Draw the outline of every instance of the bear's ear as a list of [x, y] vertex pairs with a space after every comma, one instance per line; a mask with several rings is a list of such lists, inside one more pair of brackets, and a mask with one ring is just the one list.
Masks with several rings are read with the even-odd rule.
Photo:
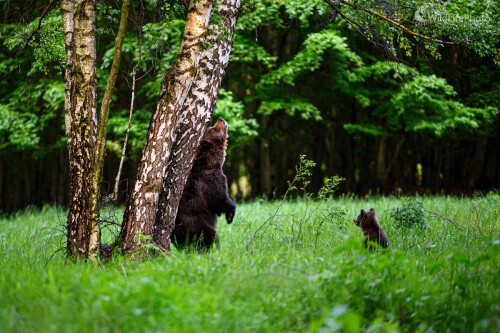
[[361, 209], [360, 215], [362, 216], [366, 215], [366, 213], [364, 209]]
[[374, 216], [375, 214], [375, 212], [374, 208], [370, 208], [370, 214], [371, 212]]

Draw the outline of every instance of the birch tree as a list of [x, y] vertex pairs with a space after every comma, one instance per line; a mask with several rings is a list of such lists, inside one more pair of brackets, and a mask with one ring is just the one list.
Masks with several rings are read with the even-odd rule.
[[70, 186], [67, 237], [67, 247], [68, 255], [74, 258], [81, 257], [87, 257], [94, 258], [98, 250], [99, 227], [91, 223], [95, 220], [92, 216], [93, 211], [91, 207], [91, 177], [94, 171], [94, 162], [96, 142], [96, 50], [95, 27], [96, 13], [94, 0], [61, 0], [61, 10], [65, 39], [65, 46], [67, 59], [65, 77], [65, 117], [66, 133], [69, 156], [69, 167]]
[[169, 158], [161, 189], [153, 235], [154, 242], [163, 249], [170, 249], [170, 236], [173, 230], [178, 206], [194, 160], [196, 149], [211, 121], [218, 94], [229, 58], [234, 36], [234, 32], [239, 6], [239, 1], [225, 0], [218, 4], [217, 15], [221, 18], [220, 22], [209, 24], [208, 35], [192, 87], [181, 110], [175, 132], [176, 141]]

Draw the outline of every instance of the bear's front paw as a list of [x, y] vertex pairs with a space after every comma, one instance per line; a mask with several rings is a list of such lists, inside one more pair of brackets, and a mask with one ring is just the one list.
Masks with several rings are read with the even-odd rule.
[[225, 214], [226, 220], [228, 224], [232, 223], [233, 219], [235, 215], [236, 208], [236, 204], [232, 201], [228, 203], [228, 208]]

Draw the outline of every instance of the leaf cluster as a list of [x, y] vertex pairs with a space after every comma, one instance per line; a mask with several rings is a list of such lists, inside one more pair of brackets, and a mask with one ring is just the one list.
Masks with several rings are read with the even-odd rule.
[[391, 210], [390, 215], [397, 223], [396, 226], [403, 229], [408, 229], [416, 227], [423, 229], [427, 227], [427, 219], [426, 214], [423, 208], [423, 203], [415, 198], [411, 197], [403, 198], [400, 205], [395, 207]]

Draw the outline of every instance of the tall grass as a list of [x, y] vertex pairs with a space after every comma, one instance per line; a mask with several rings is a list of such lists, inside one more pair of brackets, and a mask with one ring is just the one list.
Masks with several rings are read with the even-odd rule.
[[[418, 198], [426, 212], [426, 228], [399, 228], [391, 213], [403, 203], [398, 198], [378, 197], [358, 200], [348, 197], [318, 201], [300, 199], [277, 203], [263, 201], [239, 205], [234, 224], [228, 225], [219, 220], [220, 248], [204, 254], [174, 250], [172, 254], [138, 262], [119, 257], [98, 267], [85, 263], [66, 262], [63, 251], [56, 252], [64, 246], [64, 222], [66, 213], [59, 209], [47, 207], [38, 212], [24, 212], [0, 221], [0, 332], [361, 332], [491, 332], [500, 330], [499, 305], [500, 195], [491, 194], [472, 198], [440, 197]], [[367, 209], [376, 208], [377, 215], [391, 242], [391, 250], [370, 252], [363, 247], [361, 230], [352, 221], [361, 208]]]

